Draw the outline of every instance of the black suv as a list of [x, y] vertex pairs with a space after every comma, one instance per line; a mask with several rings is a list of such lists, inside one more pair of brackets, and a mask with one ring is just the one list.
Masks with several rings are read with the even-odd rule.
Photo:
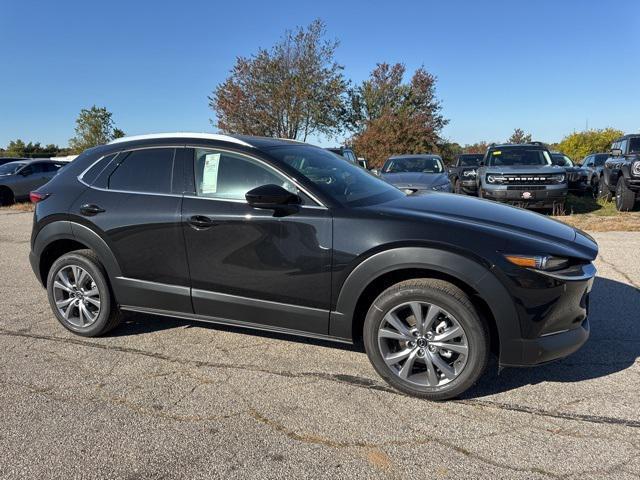
[[476, 180], [477, 170], [484, 158], [484, 154], [461, 154], [456, 157], [455, 166], [449, 167], [448, 172], [450, 181], [453, 186], [453, 191], [458, 194], [465, 193], [471, 195], [477, 195], [477, 187]]
[[87, 337], [106, 333], [118, 324], [123, 310], [288, 333], [348, 343], [362, 340], [373, 366], [386, 381], [403, 392], [432, 399], [452, 398], [466, 390], [483, 374], [491, 348], [499, 355], [499, 366], [533, 365], [563, 357], [577, 350], [590, 335], [587, 314], [598, 246], [587, 234], [534, 213], [474, 198], [433, 192], [420, 196], [408, 195], [367, 172], [318, 147], [286, 140], [206, 134], [168, 134], [125, 138], [86, 151], [31, 197], [36, 201], [30, 258], [34, 272], [46, 289], [55, 318], [68, 330]]
[[605, 161], [599, 183], [599, 189], [598, 196], [610, 200], [615, 191], [615, 203], [618, 211], [628, 211], [633, 209], [636, 200], [640, 192], [640, 134], [634, 135], [626, 135], [616, 140], [612, 145], [611, 157]]

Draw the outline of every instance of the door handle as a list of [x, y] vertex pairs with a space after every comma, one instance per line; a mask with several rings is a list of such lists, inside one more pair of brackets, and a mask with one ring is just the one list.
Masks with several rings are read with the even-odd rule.
[[94, 204], [85, 204], [80, 207], [80, 213], [85, 216], [93, 216], [99, 213], [102, 213], [106, 211], [102, 208]]
[[198, 230], [203, 229], [209, 228], [215, 225], [215, 222], [209, 217], [201, 215], [194, 215], [189, 218], [188, 222], [190, 226]]

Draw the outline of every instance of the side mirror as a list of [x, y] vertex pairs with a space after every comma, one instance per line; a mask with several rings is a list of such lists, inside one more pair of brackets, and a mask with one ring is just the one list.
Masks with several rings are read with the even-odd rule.
[[615, 157], [621, 156], [622, 154], [622, 150], [618, 148], [616, 149], [612, 149], [611, 151], [611, 155]]
[[480, 161], [478, 166], [480, 167], [484, 167], [485, 166], [485, 162], [483, 160], [481, 161]]
[[249, 191], [244, 195], [249, 205], [256, 208], [269, 209], [278, 209], [278, 208], [290, 205], [298, 205], [302, 202], [299, 196], [290, 192], [282, 187], [274, 184], [269, 184], [257, 187]]

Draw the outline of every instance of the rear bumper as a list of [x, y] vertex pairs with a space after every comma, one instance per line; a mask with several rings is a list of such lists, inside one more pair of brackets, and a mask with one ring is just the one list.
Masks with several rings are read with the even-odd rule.
[[44, 279], [41, 278], [40, 267], [39, 269], [40, 260], [39, 256], [38, 256], [32, 251], [30, 251], [29, 256], [29, 261], [32, 269], [36, 277], [40, 283], [44, 286]]

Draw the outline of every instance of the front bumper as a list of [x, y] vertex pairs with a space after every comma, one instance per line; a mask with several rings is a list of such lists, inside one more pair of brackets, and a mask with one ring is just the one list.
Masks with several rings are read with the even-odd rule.
[[477, 184], [475, 179], [471, 180], [463, 180], [461, 181], [461, 185], [463, 192], [474, 195], [477, 194]]
[[637, 193], [640, 193], [640, 178], [635, 177], [633, 178], [625, 178], [625, 182], [627, 187], [631, 190]]
[[570, 192], [583, 193], [587, 192], [591, 187], [588, 182], [586, 176], [577, 181], [569, 181], [568, 185], [568, 189]]
[[578, 350], [588, 340], [590, 329], [588, 318], [590, 294], [596, 273], [593, 263], [574, 266], [561, 273], [550, 272], [546, 273], [523, 269], [506, 269], [504, 279], [510, 286], [520, 323], [521, 337], [501, 343], [500, 366], [532, 366], [563, 358]]
[[487, 199], [531, 208], [541, 208], [552, 207], [557, 204], [563, 203], [566, 199], [568, 189], [566, 185], [558, 186], [545, 186], [543, 189], [538, 186], [492, 186], [487, 189], [486, 186], [482, 187], [483, 197]]

